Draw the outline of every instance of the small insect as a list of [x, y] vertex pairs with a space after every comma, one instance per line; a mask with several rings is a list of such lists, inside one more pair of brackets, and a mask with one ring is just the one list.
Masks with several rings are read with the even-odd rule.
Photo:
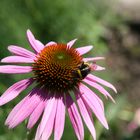
[[90, 64], [85, 62], [82, 62], [78, 67], [76, 71], [74, 71], [75, 77], [81, 79], [81, 80], [85, 78], [90, 72], [91, 71]]

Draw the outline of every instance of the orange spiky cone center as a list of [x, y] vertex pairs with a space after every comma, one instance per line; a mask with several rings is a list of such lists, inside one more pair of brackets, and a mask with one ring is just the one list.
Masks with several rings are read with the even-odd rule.
[[80, 55], [76, 50], [77, 49], [67, 47], [67, 45], [63, 44], [52, 44], [54, 45], [47, 46], [39, 53], [35, 62], [33, 65], [33, 69], [37, 82], [41, 87], [45, 87], [46, 89], [50, 91], [63, 92], [70, 90], [79, 85], [80, 79], [74, 76], [73, 72], [77, 70], [78, 66], [81, 62], [82, 61], [82, 57]]

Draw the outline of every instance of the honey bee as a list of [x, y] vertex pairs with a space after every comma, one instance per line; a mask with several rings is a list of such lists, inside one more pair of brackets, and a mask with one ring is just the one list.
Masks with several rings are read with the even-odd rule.
[[83, 62], [78, 66], [77, 70], [74, 71], [74, 72], [76, 79], [81, 79], [81, 80], [85, 78], [90, 72], [91, 71], [90, 64], [85, 62]]

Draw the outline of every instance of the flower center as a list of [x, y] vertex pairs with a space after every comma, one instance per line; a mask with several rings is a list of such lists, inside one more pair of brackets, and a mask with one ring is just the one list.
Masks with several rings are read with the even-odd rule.
[[71, 90], [77, 86], [81, 80], [80, 78], [75, 75], [75, 71], [77, 71], [78, 66], [81, 64], [82, 60], [82, 58], [78, 52], [73, 48], [68, 48], [67, 45], [63, 44], [54, 44], [44, 48], [38, 55], [33, 65], [33, 69], [35, 76], [36, 79], [39, 86], [44, 87], [48, 90], [50, 91], [63, 92], [69, 90]]

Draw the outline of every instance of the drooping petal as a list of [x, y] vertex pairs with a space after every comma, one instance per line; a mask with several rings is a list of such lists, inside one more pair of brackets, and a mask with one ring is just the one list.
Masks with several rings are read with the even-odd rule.
[[41, 46], [40, 44], [42, 43], [39, 43], [39, 41], [35, 39], [35, 38], [31, 31], [28, 29], [27, 32], [27, 38], [30, 44], [33, 49], [34, 51], [35, 49], [35, 52], [39, 53], [44, 47], [43, 43]]
[[33, 59], [20, 56], [9, 56], [4, 58], [0, 61], [2, 62], [7, 63], [34, 63], [34, 60]]
[[78, 39], [74, 39], [72, 40], [67, 43], [67, 47], [71, 48], [77, 40]]
[[86, 79], [82, 80], [91, 86], [95, 88], [99, 91], [104, 95], [107, 97], [109, 97], [115, 104], [115, 101], [109, 93], [101, 86], [95, 82], [89, 80], [85, 78]]
[[[39, 132], [38, 137], [40, 138], [45, 136], [49, 138], [52, 132], [53, 128], [55, 115], [54, 114], [54, 110], [56, 113], [56, 108], [55, 110], [56, 105], [54, 104], [56, 104], [56, 100], [55, 97], [50, 97], [48, 96], [46, 100], [45, 110], [44, 111], [41, 122], [40, 123], [40, 127], [38, 129], [40, 130], [38, 130]], [[37, 137], [36, 135], [36, 139], [38, 140]], [[49, 131], [46, 130], [49, 129]], [[47, 138], [45, 139], [47, 140]]]
[[72, 124], [75, 131], [76, 137], [77, 135], [78, 140], [83, 140], [84, 138], [84, 130], [82, 120], [77, 108], [74, 102], [69, 94], [70, 93], [67, 93], [66, 98], [66, 104], [68, 109], [68, 113]]
[[13, 85], [6, 90], [0, 98], [0, 106], [3, 105], [17, 97], [21, 92], [27, 88], [33, 83], [33, 79], [31, 78], [29, 79], [25, 79], [18, 82]]
[[30, 116], [28, 123], [27, 128], [30, 129], [34, 126], [40, 117], [45, 107], [45, 103], [47, 103], [43, 100], [42, 100], [32, 113]]
[[[19, 104], [19, 105], [17, 104], [14, 108], [13, 110], [9, 115], [6, 121], [6, 125], [10, 126], [9, 127], [9, 128], [13, 128], [19, 124], [23, 121], [31, 114], [41, 101], [42, 100], [38, 92], [40, 91], [36, 89], [34, 89], [34, 91], [33, 89], [29, 95], [25, 97], [25, 101], [24, 98]], [[20, 105], [20, 109], [19, 107]], [[17, 109], [18, 107], [18, 111]], [[14, 111], [14, 115], [13, 113]]]
[[52, 41], [48, 43], [44, 46], [47, 47], [48, 46], [57, 44], [58, 43]]
[[99, 83], [112, 89], [112, 91], [113, 89], [116, 94], [117, 92], [117, 91], [113, 85], [106, 81], [94, 75], [90, 74], [88, 74], [86, 78], [91, 81], [95, 82], [95, 81]]
[[103, 103], [99, 97], [91, 91], [88, 87], [81, 83], [79, 88], [80, 92], [79, 93], [83, 99], [84, 99], [87, 104], [92, 110], [98, 119], [106, 129], [108, 129], [108, 125], [104, 114], [104, 108]]
[[18, 46], [10, 45], [12, 46], [8, 46], [8, 50], [12, 53], [16, 55], [28, 58], [35, 59], [35, 54], [34, 53], [29, 51], [30, 50], [27, 50], [24, 48]]
[[90, 58], [83, 58], [84, 63], [85, 62], [88, 62], [93, 61], [93, 62], [98, 60], [102, 60], [106, 58], [102, 57], [92, 57]]
[[16, 106], [17, 107], [14, 107], [8, 116], [5, 122], [5, 125], [9, 125], [9, 123], [18, 111], [19, 109], [20, 111], [20, 109], [27, 99], [29, 97], [27, 96], [21, 100]]
[[17, 74], [28, 73], [32, 71], [32, 67], [30, 66], [22, 66], [10, 65], [6, 65], [4, 66], [0, 66], [0, 73], [14, 74]]
[[80, 54], [81, 55], [88, 53], [93, 47], [94, 46], [86, 46], [77, 48], [76, 49]]
[[40, 130], [40, 123], [37, 128], [37, 130], [35, 136], [35, 140], [41, 140], [40, 137], [40, 132], [39, 134]]
[[95, 140], [96, 140], [96, 133], [92, 118], [91, 118], [90, 114], [91, 115], [87, 107], [82, 99], [79, 94], [80, 93], [76, 93], [76, 100], [78, 104], [80, 111], [84, 121], [92, 135], [94, 139]]
[[58, 97], [57, 109], [55, 119], [54, 134], [54, 140], [60, 140], [62, 136], [64, 128], [65, 120], [65, 111], [64, 98], [64, 94], [63, 96], [61, 95], [62, 96]]
[[[41, 140], [48, 140], [52, 133], [55, 121], [55, 118], [57, 106], [58, 101], [57, 100], [54, 96], [53, 98], [54, 99], [50, 101], [53, 103], [47, 102], [47, 106], [46, 106], [45, 110], [42, 120], [44, 119], [44, 117], [45, 116], [47, 116], [47, 118], [45, 118], [46, 119], [44, 123], [45, 126], [43, 131], [42, 132], [41, 134], [41, 129], [42, 123], [43, 121], [41, 121], [40, 132]], [[45, 114], [47, 113], [47, 110], [50, 106], [51, 109], [49, 114]]]
[[42, 113], [44, 110], [46, 105], [46, 101], [48, 94], [47, 92], [46, 94], [46, 90], [42, 89], [40, 89], [40, 95], [42, 96], [43, 100], [41, 100], [39, 104], [34, 110], [30, 116], [28, 123], [27, 128], [30, 129], [34, 126], [39, 119], [42, 114]]

